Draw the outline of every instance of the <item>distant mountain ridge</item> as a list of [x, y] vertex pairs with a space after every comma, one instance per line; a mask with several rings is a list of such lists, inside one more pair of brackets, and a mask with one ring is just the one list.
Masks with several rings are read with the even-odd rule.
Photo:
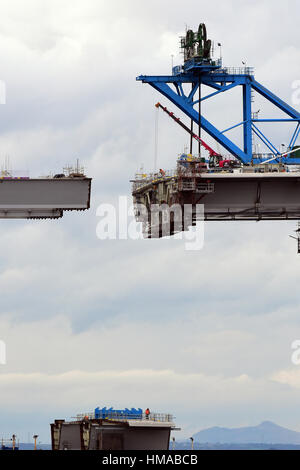
[[265, 421], [256, 426], [233, 428], [213, 427], [200, 431], [193, 435], [194, 440], [203, 443], [228, 443], [243, 444], [248, 443], [271, 444], [300, 444], [300, 432], [290, 430], [280, 426], [270, 421]]

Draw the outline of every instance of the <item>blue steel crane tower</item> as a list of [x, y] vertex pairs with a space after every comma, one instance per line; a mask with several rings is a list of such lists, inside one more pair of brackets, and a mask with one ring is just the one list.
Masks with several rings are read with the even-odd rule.
[[[188, 30], [185, 37], [181, 38], [181, 45], [184, 55], [184, 62], [182, 66], [175, 66], [172, 70], [172, 75], [154, 76], [140, 75], [137, 80], [149, 84], [173, 103], [195, 123], [206, 132], [235, 157], [244, 164], [264, 162], [264, 157], [253, 154], [252, 141], [253, 133], [262, 141], [274, 156], [280, 158], [282, 154], [259, 127], [259, 123], [265, 122], [272, 123], [290, 122], [295, 124], [295, 128], [289, 140], [288, 154], [284, 159], [285, 164], [300, 164], [300, 156], [291, 156], [300, 131], [300, 113], [282, 100], [265, 87], [255, 80], [252, 67], [236, 68], [222, 68], [222, 59], [214, 60], [211, 55], [212, 42], [207, 37], [205, 24], [201, 23], [197, 31]], [[243, 88], [242, 109], [243, 120], [227, 129], [221, 131], [217, 128], [202, 115], [200, 106], [202, 102], [238, 86]], [[259, 119], [252, 111], [252, 102], [251, 98], [252, 90], [254, 90], [279, 109], [284, 112], [286, 116], [278, 119], [270, 118]], [[240, 126], [243, 128], [243, 143], [241, 148], [232, 141], [225, 133]], [[200, 93], [202, 84], [210, 87], [213, 91], [205, 96]], [[191, 89], [187, 94], [184, 88], [184, 84], [191, 84]]]

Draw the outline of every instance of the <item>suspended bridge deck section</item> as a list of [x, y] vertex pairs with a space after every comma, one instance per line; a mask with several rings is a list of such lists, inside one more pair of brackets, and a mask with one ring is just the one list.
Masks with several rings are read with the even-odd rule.
[[133, 181], [132, 193], [135, 204], [143, 204], [149, 213], [152, 205], [168, 205], [179, 204], [184, 211], [184, 204], [192, 205], [194, 223], [196, 219], [196, 204], [204, 204], [204, 220], [222, 221], [227, 220], [271, 220], [300, 219], [300, 172], [280, 172], [268, 173], [238, 172], [190, 173], [181, 174], [179, 173], [150, 181], [139, 179]]
[[62, 217], [64, 211], [79, 210], [84, 210], [90, 208], [90, 201], [91, 179], [84, 177], [75, 178], [67, 177], [62, 178], [38, 178], [34, 179], [4, 178], [0, 178], [0, 218], [20, 218], [31, 219], [58, 218]]

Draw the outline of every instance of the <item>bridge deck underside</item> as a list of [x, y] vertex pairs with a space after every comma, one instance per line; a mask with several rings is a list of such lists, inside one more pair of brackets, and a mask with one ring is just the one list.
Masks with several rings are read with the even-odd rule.
[[185, 190], [178, 190], [181, 186], [179, 181], [176, 190], [169, 191], [170, 183], [166, 181], [159, 182], [137, 190], [133, 192], [134, 199], [148, 206], [152, 204], [179, 204], [183, 206], [187, 204], [204, 204], [204, 220], [273, 220], [300, 219], [300, 174], [296, 176], [289, 174], [280, 174], [267, 176], [258, 174], [249, 176], [245, 175], [210, 175], [195, 179], [194, 187], [200, 182], [214, 187], [213, 191], [201, 194], [201, 191]]
[[87, 178], [70, 178], [56, 179], [46, 178], [44, 179], [14, 180], [0, 180], [0, 218], [57, 218], [62, 217], [64, 210], [84, 210], [89, 208], [90, 204], [90, 197], [91, 179]]

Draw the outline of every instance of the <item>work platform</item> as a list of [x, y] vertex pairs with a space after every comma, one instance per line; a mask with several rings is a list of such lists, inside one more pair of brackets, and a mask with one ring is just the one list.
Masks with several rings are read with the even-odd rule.
[[32, 219], [43, 219], [48, 218], [53, 219], [62, 217], [64, 211], [85, 210], [90, 207], [91, 178], [83, 177], [41, 178], [26, 179], [14, 178], [0, 178], [0, 218], [5, 219], [13, 219], [17, 218]]
[[[162, 232], [163, 223], [170, 224], [170, 235], [189, 228], [185, 226], [178, 230], [174, 226], [174, 218], [178, 217], [178, 212], [174, 215], [178, 206], [181, 210], [183, 222], [188, 210], [192, 226], [198, 220], [217, 221], [256, 220], [300, 220], [300, 172], [248, 173], [237, 170], [233, 172], [210, 172], [176, 174], [154, 179], [150, 181], [139, 179], [133, 180], [133, 186], [132, 191], [137, 221], [145, 224], [145, 235], [152, 238], [154, 225], [159, 223], [160, 227], [156, 231], [157, 237], [165, 236]], [[161, 212], [161, 218], [153, 222], [153, 215]], [[203, 206], [203, 211], [198, 211], [199, 205]]]
[[171, 431], [176, 429], [172, 414], [151, 413], [148, 417], [143, 413], [141, 409], [123, 410], [102, 409], [96, 408], [95, 412], [77, 415], [74, 421], [56, 420], [51, 425], [51, 430], [52, 450], [165, 450], [169, 449]]

